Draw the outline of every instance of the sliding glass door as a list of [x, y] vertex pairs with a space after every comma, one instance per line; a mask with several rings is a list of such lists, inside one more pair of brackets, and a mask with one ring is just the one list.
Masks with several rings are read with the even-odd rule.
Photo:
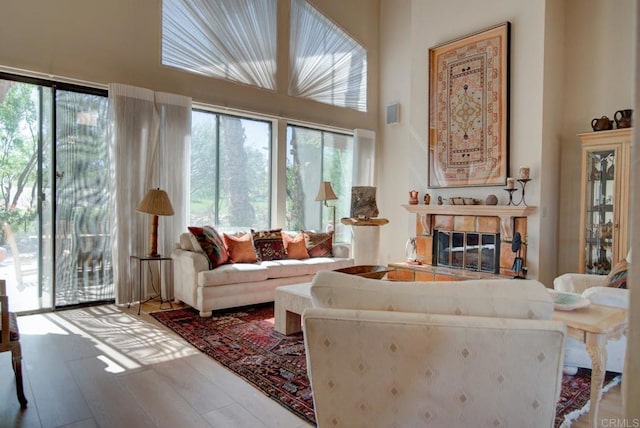
[[0, 77], [0, 268], [0, 278], [6, 279], [12, 308], [15, 312], [30, 312], [77, 304], [114, 300], [109, 237], [108, 175], [106, 133], [107, 102], [106, 93], [80, 88], [59, 88], [53, 83]]
[[56, 126], [55, 161], [55, 241], [54, 245], [55, 265], [55, 307], [114, 299], [114, 290], [112, 276], [109, 225], [109, 195], [107, 155], [107, 97], [99, 95], [65, 90], [56, 90], [55, 109]]

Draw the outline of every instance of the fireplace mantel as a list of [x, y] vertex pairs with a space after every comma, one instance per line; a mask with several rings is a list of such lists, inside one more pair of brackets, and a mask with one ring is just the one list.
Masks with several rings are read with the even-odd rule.
[[402, 205], [406, 210], [412, 213], [421, 214], [456, 215], [484, 216], [507, 217], [527, 217], [536, 211], [536, 207], [532, 206], [484, 205]]
[[506, 242], [511, 242], [514, 230], [514, 219], [520, 217], [526, 217], [535, 212], [537, 208], [533, 206], [493, 205], [402, 205], [407, 211], [418, 215], [424, 232], [428, 235], [432, 234], [431, 226], [432, 226], [431, 215], [438, 215], [463, 216], [486, 217], [498, 217], [500, 220], [501, 239]]

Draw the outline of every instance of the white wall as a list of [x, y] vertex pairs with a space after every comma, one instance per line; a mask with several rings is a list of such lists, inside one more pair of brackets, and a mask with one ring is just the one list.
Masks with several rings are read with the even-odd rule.
[[[501, 205], [509, 200], [501, 186], [491, 187], [427, 190], [428, 70], [428, 49], [436, 45], [506, 21], [511, 21], [510, 175], [515, 175], [520, 166], [530, 165], [533, 181], [527, 185], [526, 202], [539, 208], [529, 219], [527, 260], [530, 274], [549, 286], [558, 273], [577, 270], [580, 149], [575, 133], [589, 131], [591, 119], [605, 114], [612, 118], [614, 111], [631, 106], [632, 43], [635, 20], [632, 11], [636, 0], [619, 0], [614, 3], [606, 0], [490, 0], [479, 2], [460, 0], [381, 0], [380, 74], [381, 84], [380, 148], [381, 169], [378, 176], [381, 215], [390, 219], [390, 224], [382, 230], [382, 256], [384, 263], [404, 259], [404, 244], [414, 229], [414, 218], [400, 206], [407, 203], [409, 190], [428, 191], [432, 197], [468, 196], [483, 199], [491, 193], [498, 195]], [[401, 124], [384, 126], [384, 105], [400, 101], [402, 112]]]
[[[625, 375], [623, 379], [623, 400], [625, 411], [624, 415], [628, 421], [640, 421], [640, 382], [636, 382], [640, 377], [640, 358], [636, 358], [640, 352], [640, 294], [638, 286], [632, 286], [630, 292], [629, 319], [629, 326], [626, 360]], [[636, 25], [633, 37], [635, 57], [634, 63], [635, 69], [633, 75], [635, 83], [633, 90], [634, 96], [633, 108], [636, 112], [640, 111], [640, 69], [640, 57], [637, 53], [640, 46], [640, 29], [637, 25], [640, 20], [640, 6], [636, 3], [636, 9], [634, 14]], [[640, 173], [632, 173], [631, 184], [632, 193], [631, 208], [631, 236], [637, 236], [640, 229], [640, 198], [636, 189], [640, 189]], [[632, 152], [631, 171], [635, 172], [640, 171], [640, 136], [639, 132], [634, 132]], [[630, 284], [640, 284], [640, 269], [636, 268], [637, 262], [631, 266]], [[636, 239], [631, 239], [630, 244], [634, 255], [632, 260], [639, 260], [640, 250], [640, 242]]]
[[534, 237], [530, 234], [530, 239], [545, 243], [544, 248], [539, 255], [539, 264], [542, 268], [538, 278], [544, 283], [551, 286], [557, 271], [558, 251], [557, 242], [559, 217], [560, 159], [560, 132], [563, 121], [563, 103], [558, 101], [558, 94], [562, 94], [564, 85], [565, 51], [565, 5], [563, 1], [551, 0], [546, 0], [545, 18], [543, 86], [544, 90], [542, 120], [541, 163], [539, 178], [542, 183], [541, 189], [547, 189], [540, 194], [540, 208], [537, 214], [540, 220], [539, 236]]
[[[544, 194], [551, 200], [557, 198], [558, 186], [551, 187], [547, 182], [540, 179], [543, 150], [543, 109], [545, 5], [543, 1], [517, 0], [494, 0], [479, 2], [470, 2], [463, 0], [381, 0], [380, 12], [381, 20], [380, 56], [381, 106], [399, 101], [403, 112], [400, 124], [391, 126], [380, 125], [382, 167], [379, 172], [378, 183], [381, 196], [380, 209], [381, 215], [390, 219], [390, 224], [382, 230], [382, 256], [385, 262], [402, 260], [405, 240], [414, 232], [414, 218], [400, 206], [407, 203], [409, 190], [419, 190], [422, 195], [427, 191], [428, 65], [428, 48], [509, 20], [512, 24], [511, 61], [510, 174], [514, 176], [520, 166], [529, 165], [533, 181], [527, 185], [526, 201], [530, 205], [540, 206], [542, 185], [549, 185]], [[540, 253], [555, 247], [555, 242], [540, 240], [540, 213], [529, 218], [528, 269], [532, 277], [538, 277]], [[433, 202], [438, 195], [447, 197], [459, 195], [484, 199], [490, 194], [497, 195], [501, 204], [506, 204], [508, 197], [502, 186], [429, 190]]]
[[636, 0], [618, 0], [614, 2], [603, 0], [565, 0], [566, 5], [565, 64], [565, 86], [560, 100], [563, 104], [563, 126], [561, 130], [561, 198], [558, 248], [559, 258], [558, 273], [576, 272], [578, 268], [579, 230], [581, 148], [577, 133], [592, 131], [591, 119], [605, 115], [612, 119], [616, 110], [633, 108], [633, 68], [635, 21], [634, 8]]

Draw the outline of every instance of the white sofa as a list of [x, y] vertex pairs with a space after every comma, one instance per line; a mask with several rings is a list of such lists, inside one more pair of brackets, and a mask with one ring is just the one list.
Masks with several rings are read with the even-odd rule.
[[254, 263], [228, 263], [210, 270], [206, 255], [195, 251], [188, 233], [182, 233], [178, 246], [172, 253], [174, 276], [174, 300], [185, 303], [199, 310], [201, 317], [211, 316], [213, 310], [242, 306], [274, 301], [275, 288], [279, 286], [310, 282], [316, 273], [323, 270], [333, 270], [353, 266], [355, 261], [349, 257], [349, 248], [339, 244], [333, 246], [334, 257], [318, 257], [301, 260], [277, 260]]
[[303, 325], [309, 377], [311, 382], [318, 427], [361, 427], [466, 426], [483, 427], [510, 426], [553, 427], [556, 403], [560, 394], [566, 329], [563, 323], [552, 321], [553, 305], [550, 295], [540, 282], [529, 280], [483, 280], [454, 283], [396, 283], [356, 277], [333, 272], [320, 272], [311, 285], [312, 306], [303, 312]]

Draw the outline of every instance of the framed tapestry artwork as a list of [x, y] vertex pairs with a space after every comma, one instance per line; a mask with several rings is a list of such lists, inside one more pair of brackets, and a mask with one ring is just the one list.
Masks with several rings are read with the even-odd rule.
[[427, 185], [431, 188], [505, 185], [508, 172], [509, 107], [509, 54], [510, 22], [429, 49], [429, 180]]

